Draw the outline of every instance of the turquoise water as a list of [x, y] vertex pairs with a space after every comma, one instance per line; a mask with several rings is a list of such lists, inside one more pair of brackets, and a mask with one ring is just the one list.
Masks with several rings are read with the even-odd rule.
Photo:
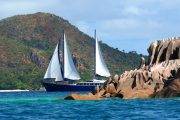
[[0, 120], [69, 120], [67, 119], [74, 120], [96, 120], [100, 119], [105, 120], [125, 120], [123, 119], [131, 120], [129, 119], [138, 120], [143, 119], [147, 120], [148, 119], [169, 120], [173, 120], [180, 119], [180, 98], [166, 99], [151, 99], [141, 100], [137, 99], [131, 100], [111, 99], [107, 99], [99, 101], [68, 101], [62, 99], [69, 93], [60, 93], [56, 92], [52, 93], [40, 92], [21, 92], [17, 93], [0, 93]]

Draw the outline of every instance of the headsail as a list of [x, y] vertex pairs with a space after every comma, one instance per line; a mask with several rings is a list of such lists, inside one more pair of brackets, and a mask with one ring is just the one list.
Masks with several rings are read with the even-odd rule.
[[59, 54], [58, 50], [59, 44], [57, 44], [57, 45], [54, 52], [48, 67], [44, 77], [44, 79], [49, 78], [55, 78], [55, 81], [62, 81], [63, 79], [61, 71], [61, 66], [59, 60]]
[[80, 78], [79, 73], [77, 71], [73, 61], [72, 56], [69, 49], [67, 45], [65, 33], [64, 35], [64, 78], [65, 78], [73, 80], [79, 80]]
[[96, 61], [95, 73], [101, 76], [108, 77], [110, 76], [110, 73], [106, 65], [101, 52], [98, 40], [95, 34], [96, 46], [96, 58], [95, 63]]

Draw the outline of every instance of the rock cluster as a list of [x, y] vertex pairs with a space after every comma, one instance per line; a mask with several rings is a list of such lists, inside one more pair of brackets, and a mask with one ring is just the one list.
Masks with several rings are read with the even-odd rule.
[[30, 60], [38, 66], [38, 67], [43, 68], [45, 67], [45, 58], [39, 56], [36, 51], [31, 51], [29, 55]]
[[64, 99], [85, 100], [98, 100], [103, 98], [112, 97], [117, 97], [125, 99], [140, 98], [164, 97], [173, 97], [180, 96], [180, 40], [170, 40], [168, 41], [159, 41], [151, 44], [148, 50], [150, 54], [149, 59], [149, 64], [145, 66], [143, 57], [142, 60], [142, 64], [139, 69], [132, 70], [130, 71], [126, 71], [121, 75], [116, 75], [105, 82], [104, 86], [91, 93], [84, 95], [74, 94], [67, 97]]

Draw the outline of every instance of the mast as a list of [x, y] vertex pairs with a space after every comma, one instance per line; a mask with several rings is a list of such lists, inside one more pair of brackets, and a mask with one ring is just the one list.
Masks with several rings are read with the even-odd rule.
[[95, 44], [94, 47], [94, 76], [93, 76], [95, 80], [96, 76], [96, 30], [95, 28], [94, 33]]
[[62, 64], [63, 72], [63, 78], [65, 78], [64, 75], [64, 63], [65, 65], [64, 58], [64, 43], [65, 35], [65, 31], [63, 30], [62, 43], [62, 62], [63, 66]]
[[[59, 60], [62, 67], [61, 68], [61, 72], [63, 80], [64, 78], [64, 71], [63, 73], [64, 69], [64, 61], [63, 57], [64, 59], [63, 51], [64, 53], [63, 49], [64, 51], [63, 45], [63, 41], [64, 35], [63, 37], [64, 33], [64, 29], [63, 31], [63, 35], [61, 35], [61, 38], [59, 40], [58, 53], [59, 51], [58, 55], [62, 55], [61, 56], [61, 59], [60, 56], [59, 56]], [[62, 50], [60, 50], [60, 49], [61, 49]], [[61, 51], [61, 54], [60, 52]]]

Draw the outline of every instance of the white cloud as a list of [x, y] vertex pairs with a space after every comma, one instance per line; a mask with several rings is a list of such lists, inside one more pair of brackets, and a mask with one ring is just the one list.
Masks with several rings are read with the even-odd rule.
[[122, 9], [122, 14], [127, 16], [132, 15], [142, 16], [145, 15], [151, 15], [156, 14], [156, 12], [152, 10], [148, 10], [147, 8], [143, 8], [135, 6], [131, 6], [133, 5], [129, 6], [125, 6], [123, 10]]
[[143, 10], [140, 9], [140, 8], [133, 6], [129, 6], [131, 7], [125, 7], [124, 11], [122, 12], [126, 15], [130, 14], [135, 15], [142, 15]]

